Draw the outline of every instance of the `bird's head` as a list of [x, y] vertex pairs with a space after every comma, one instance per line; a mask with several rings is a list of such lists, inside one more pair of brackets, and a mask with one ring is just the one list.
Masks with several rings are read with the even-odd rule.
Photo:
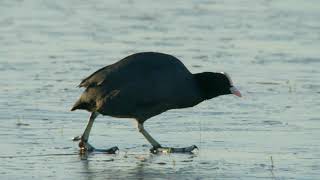
[[212, 72], [205, 72], [201, 73], [195, 74], [196, 81], [197, 81], [199, 85], [205, 99], [209, 99], [222, 95], [233, 94], [239, 97], [241, 97], [242, 96], [239, 90], [234, 86], [232, 81], [230, 77], [227, 73], [223, 72], [216, 73]]

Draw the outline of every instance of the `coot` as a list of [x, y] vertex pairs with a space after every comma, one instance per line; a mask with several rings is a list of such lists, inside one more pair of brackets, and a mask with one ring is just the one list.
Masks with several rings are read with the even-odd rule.
[[[79, 86], [85, 88], [84, 92], [72, 107], [71, 111], [78, 109], [86, 110], [91, 112], [88, 124], [83, 134], [79, 139], [80, 141], [79, 145], [81, 152], [86, 152], [95, 150], [88, 142], [89, 134], [95, 118], [100, 114], [120, 118], [132, 118], [136, 120], [139, 132], [153, 145], [152, 152], [166, 151], [175, 152], [190, 152], [197, 147], [195, 145], [184, 148], [175, 148], [163, 147], [145, 130], [143, 125], [145, 121], [152, 117], [171, 109], [175, 109], [191, 107], [196, 105], [203, 101], [222, 95], [232, 94], [241, 97], [240, 92], [236, 89], [227, 73], [221, 72], [205, 72], [193, 74], [188, 70], [180, 60], [171, 55], [154, 52], [143, 52], [130, 55], [115, 63], [100, 69], [82, 81]], [[109, 153], [113, 153], [119, 149], [117, 147], [113, 147], [105, 151]]]

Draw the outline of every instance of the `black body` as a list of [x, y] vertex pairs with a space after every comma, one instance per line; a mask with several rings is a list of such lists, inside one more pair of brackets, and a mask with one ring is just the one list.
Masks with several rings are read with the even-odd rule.
[[92, 112], [96, 111], [101, 114], [115, 117], [134, 118], [142, 123], [149, 118], [159, 114], [170, 109], [192, 107], [203, 101], [220, 95], [229, 94], [231, 85], [228, 79], [224, 74], [220, 73], [207, 72], [195, 74], [190, 73], [181, 61], [170, 55], [152, 52], [145, 52], [131, 55], [121, 60], [114, 64], [105, 67], [97, 71], [85, 79], [80, 83], [79, 87], [85, 87], [86, 89], [71, 110], [82, 109]]

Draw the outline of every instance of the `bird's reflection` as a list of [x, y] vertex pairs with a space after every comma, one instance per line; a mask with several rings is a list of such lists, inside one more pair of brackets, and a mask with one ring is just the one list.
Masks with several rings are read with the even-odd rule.
[[[120, 153], [115, 155], [97, 154], [83, 154], [78, 156], [81, 161], [82, 169], [81, 173], [88, 177], [85, 179], [95, 179], [99, 177], [106, 179], [110, 178], [111, 179], [128, 179], [132, 178], [141, 180], [146, 179], [157, 177], [162, 177], [166, 178], [168, 176], [167, 171], [174, 173], [176, 163], [174, 158], [169, 154], [157, 154], [145, 153], [141, 154], [120, 152]], [[197, 155], [185, 155], [185, 154], [181, 156], [186, 156], [187, 159], [193, 159]], [[180, 155], [176, 156], [176, 157], [180, 158]], [[159, 168], [160, 165], [164, 168]]]

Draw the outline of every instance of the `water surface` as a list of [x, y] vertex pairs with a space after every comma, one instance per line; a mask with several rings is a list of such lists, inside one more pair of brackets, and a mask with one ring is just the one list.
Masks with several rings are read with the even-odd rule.
[[[316, 0], [304, 1], [300, 0], [264, 1], [243, 0], [239, 1], [162, 1], [156, 2], [131, 0], [115, 1], [39, 1], [5, 0], [0, 2], [0, 121], [0, 146], [2, 150], [0, 154], [0, 179], [176, 179], [317, 179], [320, 175], [320, 119], [319, 115], [320, 109], [320, 50], [320, 3]], [[244, 97], [240, 99], [232, 96], [225, 96], [204, 102], [193, 108], [169, 111], [151, 119], [145, 125], [147, 130], [164, 145], [181, 147], [195, 144], [201, 149], [193, 155], [178, 154], [162, 155], [153, 155], [149, 153], [150, 146], [136, 129], [134, 121], [130, 119], [118, 119], [100, 116], [95, 123], [90, 140], [95, 147], [104, 148], [116, 145], [121, 149], [118, 155], [93, 154], [87, 157], [79, 157], [77, 143], [72, 142], [71, 138], [82, 133], [89, 114], [83, 111], [69, 112], [70, 108], [83, 90], [76, 88], [80, 80], [99, 68], [112, 63], [132, 53], [142, 51], [157, 51], [176, 55], [192, 72], [213, 71], [227, 71], [241, 91]]]

